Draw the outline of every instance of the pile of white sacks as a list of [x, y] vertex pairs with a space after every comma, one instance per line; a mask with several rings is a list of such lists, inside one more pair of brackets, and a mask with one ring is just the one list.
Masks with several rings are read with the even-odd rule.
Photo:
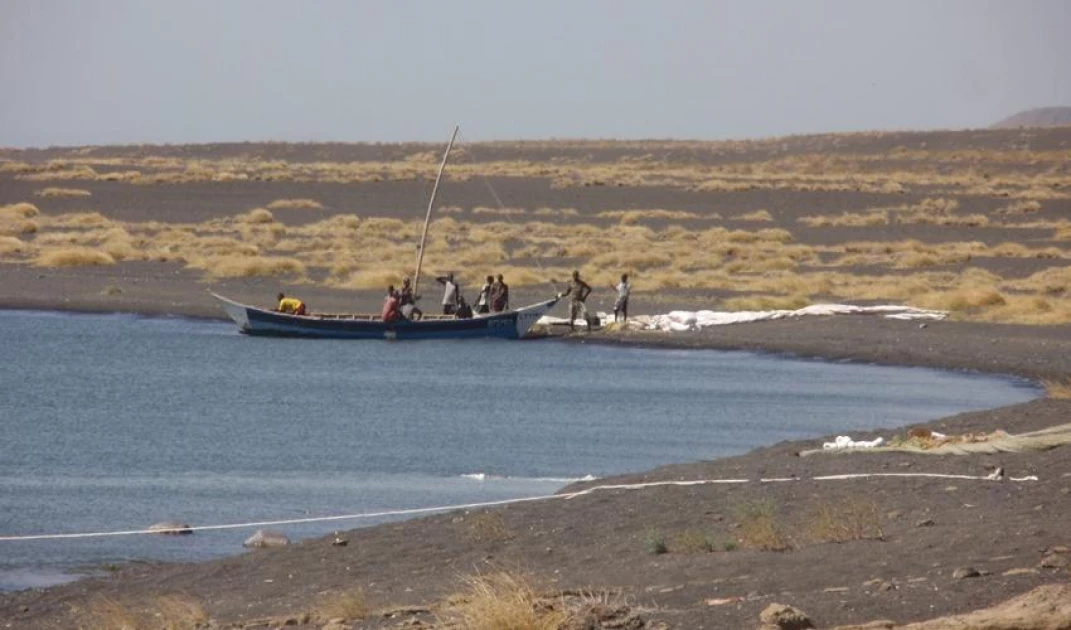
[[[630, 317], [628, 324], [629, 328], [641, 330], [659, 330], [667, 332], [694, 331], [713, 326], [796, 318], [820, 315], [878, 315], [889, 319], [912, 320], [941, 320], [947, 318], [948, 312], [895, 305], [861, 306], [838, 304], [816, 304], [795, 310], [743, 311], [721, 312], [708, 310], [692, 311], [674, 311], [659, 315], [645, 315]], [[568, 319], [544, 316], [539, 323], [546, 325], [568, 323]], [[598, 316], [603, 326], [612, 321], [612, 316], [599, 311]], [[577, 320], [576, 325], [582, 327], [584, 322]]]

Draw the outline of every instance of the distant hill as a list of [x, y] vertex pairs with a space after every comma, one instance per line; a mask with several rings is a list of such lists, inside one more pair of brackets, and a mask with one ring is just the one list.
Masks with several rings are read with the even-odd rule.
[[1071, 126], [1071, 107], [1051, 107], [1031, 109], [1023, 111], [1001, 120], [990, 126], [994, 129], [1012, 129], [1022, 127], [1050, 127]]

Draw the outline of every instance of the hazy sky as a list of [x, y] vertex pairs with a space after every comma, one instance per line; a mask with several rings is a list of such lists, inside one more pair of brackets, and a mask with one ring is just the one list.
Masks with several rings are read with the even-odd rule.
[[645, 0], [429, 1], [129, 0], [0, 0], [0, 145], [25, 146], [116, 143], [257, 140], [445, 140], [454, 121], [461, 122], [465, 139], [578, 137], [623, 138], [734, 138], [842, 130], [981, 127], [1024, 108], [1071, 104], [1071, 0], [827, 0], [649, 1]]

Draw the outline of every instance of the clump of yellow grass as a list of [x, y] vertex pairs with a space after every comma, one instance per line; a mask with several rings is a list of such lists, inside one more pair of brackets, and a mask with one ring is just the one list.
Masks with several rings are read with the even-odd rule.
[[1041, 210], [1041, 204], [1035, 200], [1030, 200], [1026, 201], [1019, 201], [997, 209], [994, 213], [1004, 215], [1022, 215], [1035, 213]]
[[731, 217], [733, 219], [739, 221], [764, 222], [774, 221], [772, 216], [766, 209], [760, 209], [750, 212], [741, 214]]
[[517, 208], [509, 207], [495, 208], [479, 206], [472, 209], [472, 213], [476, 215], [512, 216], [524, 215], [527, 211], [523, 208]]
[[1071, 380], [1067, 379], [1043, 379], [1042, 383], [1046, 390], [1046, 393], [1049, 398], [1062, 399], [1071, 399]]
[[623, 224], [628, 225], [637, 223], [641, 221], [670, 220], [697, 220], [705, 218], [713, 219], [721, 217], [715, 214], [703, 216], [693, 212], [677, 210], [655, 209], [635, 209], [631, 210], [615, 210], [599, 212], [596, 216], [600, 218], [619, 220]]
[[57, 227], [72, 227], [79, 228], [98, 227], [111, 224], [112, 221], [98, 212], [77, 212], [50, 217], [45, 223], [48, 228]]
[[34, 261], [35, 265], [42, 267], [68, 267], [113, 265], [117, 262], [113, 256], [102, 250], [85, 247], [63, 247], [59, 248], [48, 248], [41, 252]]
[[562, 208], [540, 207], [532, 213], [537, 216], [554, 216], [569, 217], [578, 216], [578, 211], [574, 208]]
[[364, 619], [371, 611], [368, 599], [363, 590], [357, 589], [321, 595], [315, 607], [317, 613], [328, 618], [341, 618], [347, 620]]
[[261, 224], [270, 223], [275, 220], [273, 215], [268, 209], [262, 208], [255, 208], [246, 213], [237, 215], [235, 218], [238, 222], [254, 224]]
[[353, 272], [345, 280], [333, 284], [339, 288], [350, 289], [381, 290], [385, 291], [390, 284], [398, 288], [406, 274], [396, 271], [381, 269], [365, 269]]
[[469, 630], [556, 630], [564, 623], [566, 616], [561, 610], [546, 605], [526, 576], [507, 572], [500, 572], [492, 574], [470, 576], [463, 580], [463, 591], [452, 598], [451, 617], [456, 617], [460, 626]]
[[48, 187], [34, 192], [36, 196], [47, 198], [56, 197], [86, 197], [91, 196], [91, 192], [87, 190], [81, 189], [53, 187]]
[[8, 217], [30, 218], [39, 215], [39, 209], [33, 204], [25, 202], [16, 203], [0, 206], [0, 218], [7, 216]]
[[79, 628], [91, 628], [104, 630], [133, 630], [139, 628], [165, 628], [171, 630], [192, 630], [203, 626], [209, 618], [200, 602], [188, 596], [182, 595], [162, 595], [143, 600], [121, 600], [105, 596], [97, 596], [90, 600], [85, 607], [72, 607], [72, 613]]
[[306, 273], [306, 267], [302, 262], [290, 257], [267, 256], [220, 255], [197, 258], [188, 263], [189, 267], [206, 271], [213, 278], [271, 276], [283, 276], [287, 275], [302, 276]]
[[885, 211], [870, 211], [872, 212], [854, 213], [845, 212], [838, 216], [821, 215], [800, 217], [798, 221], [810, 227], [829, 227], [833, 226], [854, 227], [863, 227], [889, 224], [889, 214]]
[[296, 198], [298, 199], [281, 199], [270, 202], [267, 206], [268, 209], [276, 210], [285, 209], [322, 209], [323, 205], [319, 202], [311, 199]]
[[21, 254], [29, 253], [33, 251], [33, 246], [14, 236], [0, 236], [0, 255]]

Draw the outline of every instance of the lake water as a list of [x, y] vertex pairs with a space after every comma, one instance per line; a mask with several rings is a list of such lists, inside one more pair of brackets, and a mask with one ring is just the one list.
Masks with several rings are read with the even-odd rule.
[[[714, 458], [782, 440], [888, 427], [1032, 399], [1038, 391], [1023, 381], [941, 371], [795, 360], [737, 352], [648, 350], [543, 341], [345, 342], [248, 338], [230, 324], [193, 320], [0, 311], [0, 536], [138, 529], [169, 518], [204, 525], [445, 505], [551, 493], [573, 479], [649, 469], [664, 464]], [[252, 530], [227, 530], [180, 537], [137, 536], [0, 543], [0, 590], [50, 584], [109, 564], [132, 560], [198, 560], [236, 553]], [[281, 527], [294, 539], [375, 522], [365, 520]]]

